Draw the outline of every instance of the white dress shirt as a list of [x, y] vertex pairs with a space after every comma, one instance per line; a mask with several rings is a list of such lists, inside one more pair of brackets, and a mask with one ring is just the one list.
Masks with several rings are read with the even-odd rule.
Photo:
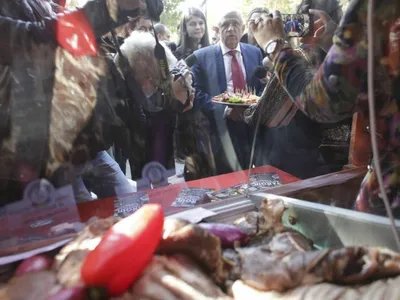
[[[227, 83], [227, 91], [230, 92], [234, 92], [232, 74], [232, 58], [233, 58], [228, 52], [232, 50], [232, 49], [227, 48], [220, 40], [220, 45], [222, 52], [224, 60], [225, 71]], [[236, 49], [236, 57], [243, 72], [244, 78], [246, 81], [246, 71], [241, 52], [240, 43], [239, 43]]]

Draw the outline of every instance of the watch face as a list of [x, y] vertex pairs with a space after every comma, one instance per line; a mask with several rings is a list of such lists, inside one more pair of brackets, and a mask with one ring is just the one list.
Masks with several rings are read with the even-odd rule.
[[273, 53], [275, 51], [277, 44], [277, 42], [275, 41], [272, 42], [268, 44], [270, 45], [268, 45], [266, 51], [267, 49], [266, 53], [269, 54]]

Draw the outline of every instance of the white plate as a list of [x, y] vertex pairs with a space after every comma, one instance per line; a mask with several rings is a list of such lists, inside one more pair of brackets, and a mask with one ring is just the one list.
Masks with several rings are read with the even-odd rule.
[[233, 103], [217, 101], [216, 100], [212, 100], [213, 103], [225, 105], [230, 106], [235, 106], [248, 107], [253, 104], [255, 104], [258, 102], [254, 103]]

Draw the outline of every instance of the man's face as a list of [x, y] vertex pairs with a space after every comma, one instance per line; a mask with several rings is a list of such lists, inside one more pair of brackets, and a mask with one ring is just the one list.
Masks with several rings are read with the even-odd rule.
[[130, 21], [127, 26], [128, 31], [128, 35], [129, 35], [134, 31], [149, 32], [153, 34], [153, 28], [151, 20], [143, 17], [139, 17], [138, 19]]
[[147, 32], [151, 32], [153, 31], [152, 28], [153, 28], [151, 20], [141, 17], [137, 22], [135, 29], [135, 31]]
[[231, 16], [229, 17], [225, 17], [221, 20], [219, 28], [220, 28], [221, 40], [226, 47], [230, 49], [236, 49], [239, 43], [244, 31], [245, 26], [239, 16], [235, 17]]
[[163, 33], [158, 35], [159, 40], [162, 41], [166, 42], [170, 42], [171, 34], [171, 33], [167, 28]]

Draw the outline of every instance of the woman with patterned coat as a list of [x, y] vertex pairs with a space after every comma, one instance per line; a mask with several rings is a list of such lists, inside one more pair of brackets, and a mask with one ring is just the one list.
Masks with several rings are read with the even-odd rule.
[[[399, 195], [400, 187], [400, 144], [399, 140], [400, 110], [400, 2], [389, 0], [376, 1], [373, 7], [373, 24], [367, 24], [368, 0], [353, 0], [350, 5], [335, 34], [333, 44], [320, 68], [315, 72], [310, 64], [303, 58], [295, 54], [289, 46], [282, 44], [271, 51], [270, 55], [275, 67], [275, 73], [293, 100], [300, 109], [311, 118], [319, 122], [336, 122], [350, 117], [356, 110], [368, 116], [368, 75], [373, 76], [374, 84], [374, 95], [376, 110], [376, 121], [378, 146], [380, 154], [379, 163], [382, 169], [384, 188], [395, 216], [400, 217], [400, 199]], [[377, 178], [376, 168], [371, 166], [361, 186], [360, 192], [355, 203], [355, 209], [376, 214], [386, 214], [385, 208]], [[282, 21], [278, 11], [273, 18], [263, 20], [259, 19], [252, 22], [252, 29], [259, 44], [267, 49], [270, 42], [281, 39], [284, 35]], [[368, 52], [373, 48], [374, 52], [373, 62], [374, 74], [368, 74], [367, 66]], [[368, 40], [367, 30], [368, 26], [372, 26], [374, 40]]]

